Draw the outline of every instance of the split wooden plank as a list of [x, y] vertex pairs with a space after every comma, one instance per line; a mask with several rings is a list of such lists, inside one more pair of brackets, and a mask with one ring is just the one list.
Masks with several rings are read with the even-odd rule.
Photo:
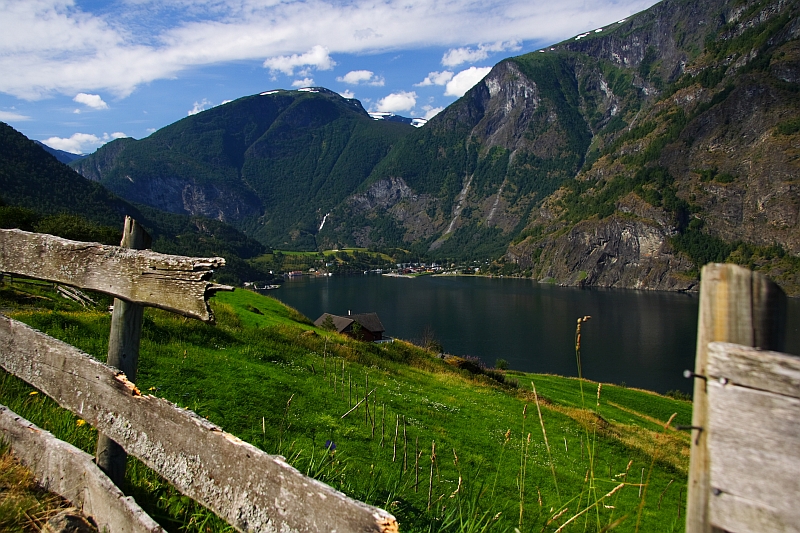
[[64, 407], [78, 414], [165, 478], [183, 493], [207, 506], [240, 531], [299, 532], [336, 531], [340, 533], [395, 532], [399, 530], [395, 518], [385, 511], [354, 500], [324, 484], [302, 474], [278, 456], [271, 456], [192, 413], [162, 399], [143, 395], [120, 373], [67, 344], [49, 337], [21, 323], [0, 315], [0, 366], [41, 390]]
[[710, 481], [709, 518], [712, 525], [731, 531], [757, 531], [767, 533], [800, 532], [800, 508], [796, 503], [798, 481], [800, 474], [800, 359], [786, 354], [760, 351], [748, 347], [725, 343], [710, 343], [708, 353], [708, 443], [710, 458]]
[[8, 441], [15, 457], [32, 471], [38, 483], [48, 490], [60, 495], [93, 519], [99, 530], [123, 533], [163, 533], [163, 529], [137, 505], [133, 498], [125, 496], [94, 463], [92, 456], [59, 439], [19, 416], [4, 406], [0, 405], [0, 437]]
[[213, 322], [213, 315], [207, 304], [207, 298], [218, 290], [233, 290], [232, 287], [215, 284], [209, 281], [214, 269], [224, 266], [224, 258], [194, 258], [162, 254], [146, 250], [134, 250], [113, 246], [73, 241], [49, 235], [26, 232], [15, 229], [1, 229], [0, 234], [0, 271], [102, 292], [130, 302], [163, 309], [208, 322]]

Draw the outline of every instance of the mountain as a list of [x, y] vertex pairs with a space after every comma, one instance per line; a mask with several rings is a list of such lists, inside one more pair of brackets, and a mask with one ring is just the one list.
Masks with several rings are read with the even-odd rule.
[[272, 91], [239, 99], [174, 123], [141, 140], [121, 139], [109, 143], [88, 157], [71, 165], [84, 176], [98, 182], [125, 198], [170, 212], [205, 216], [232, 224], [268, 245], [292, 248], [314, 248], [316, 233], [326, 214], [356, 190], [396, 141], [414, 130], [411, 125], [398, 122], [373, 120], [357, 100], [347, 99], [322, 87], [294, 91]]
[[223, 256], [228, 263], [217, 278], [223, 282], [237, 282], [243, 279], [266, 279], [269, 275], [246, 263], [247, 259], [263, 254], [266, 250], [263, 245], [228, 225], [216, 220], [166, 213], [145, 205], [135, 205], [111, 193], [100, 184], [84, 178], [67, 166], [57, 160], [39, 144], [30, 140], [7, 124], [0, 122], [0, 227], [16, 227], [30, 231], [39, 231], [79, 240], [96, 240], [111, 244], [119, 244], [124, 216], [129, 215], [138, 220], [153, 237], [153, 249], [160, 252], [196, 256]]
[[47, 152], [54, 156], [58, 161], [62, 163], [67, 164], [71, 162], [85, 157], [84, 155], [80, 155], [52, 148], [38, 141], [33, 141], [38, 145]]
[[404, 138], [372, 172], [366, 189], [333, 212], [318, 241], [390, 244], [399, 240], [443, 257], [499, 258], [496, 272], [521, 272], [540, 280], [569, 285], [685, 290], [695, 287], [699, 266], [709, 261], [731, 260], [766, 270], [793, 293], [800, 289], [800, 227], [798, 173], [800, 52], [798, 2], [675, 1], [665, 1], [642, 13], [544, 49], [500, 62], [478, 85], [412, 135]]
[[437, 258], [494, 259], [491, 271], [568, 285], [684, 290], [696, 287], [699, 266], [709, 261], [734, 261], [767, 272], [791, 292], [800, 292], [800, 194], [797, 151], [800, 140], [800, 21], [798, 1], [710, 0], [665, 0], [642, 13], [528, 54], [503, 60], [463, 97], [419, 128], [370, 118], [359, 104], [323, 89], [272, 92], [241, 99], [175, 123], [140, 141], [118, 140], [72, 166], [126, 198], [176, 212], [197, 213], [228, 221], [265, 244], [284, 247], [396, 246]]

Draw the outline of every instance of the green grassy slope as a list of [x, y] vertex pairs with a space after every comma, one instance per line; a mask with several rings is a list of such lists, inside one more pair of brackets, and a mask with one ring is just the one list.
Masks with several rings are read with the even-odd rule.
[[[520, 387], [502, 386], [485, 375], [474, 375], [456, 368], [407, 342], [379, 345], [358, 342], [314, 327], [302, 315], [272, 299], [244, 291], [218, 294], [212, 301], [219, 325], [214, 327], [149, 309], [145, 315], [138, 387], [186, 407], [270, 453], [281, 453], [300, 469], [359, 499], [386, 508], [398, 517], [403, 531], [553, 531], [575, 516], [563, 531], [599, 531], [614, 523], [619, 531], [682, 531], [689, 436], [662, 426], [676, 412], [673, 424], [689, 424], [692, 405], [650, 393], [603, 385], [597, 400], [598, 384], [553, 376], [513, 373]], [[5, 285], [0, 291], [4, 307], [16, 308], [13, 316], [104, 360], [110, 319], [107, 313], [75, 309], [51, 299], [44, 288]], [[219, 531], [224, 527], [217, 519], [168, 488], [136, 461], [129, 461], [129, 492], [172, 531]], [[0, 374], [0, 403], [91, 452], [95, 433], [72, 416], [47, 407], [51, 403], [15, 378]], [[370, 415], [362, 407], [343, 417], [364, 395], [370, 389]], [[327, 441], [335, 443], [335, 451], [328, 450]], [[640, 500], [640, 478], [645, 483]]]

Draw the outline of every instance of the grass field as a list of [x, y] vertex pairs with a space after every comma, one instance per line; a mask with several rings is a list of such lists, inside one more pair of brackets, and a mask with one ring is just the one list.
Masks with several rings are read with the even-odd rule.
[[[449, 365], [428, 352], [406, 342], [378, 345], [359, 342], [313, 327], [306, 318], [273, 299], [245, 291], [218, 294], [212, 301], [219, 325], [210, 326], [155, 310], [145, 312], [138, 388], [186, 407], [268, 452], [284, 455], [293, 465], [354, 497], [387, 509], [398, 517], [402, 531], [644, 531], [682, 531], [689, 436], [671, 428], [691, 421], [691, 404], [647, 392], [555, 376], [508, 372], [520, 384], [515, 389], [482, 374], [474, 374]], [[15, 318], [70, 343], [103, 361], [107, 346], [110, 315], [50, 300], [45, 290], [4, 287], [0, 293]], [[129, 459], [128, 491], [170, 531], [220, 531], [226, 528], [217, 518], [179, 494], [135, 460]], [[0, 378], [0, 402], [65, 440], [93, 453], [95, 432], [14, 377], [4, 374]], [[369, 413], [362, 406], [342, 417], [373, 388], [368, 401]]]

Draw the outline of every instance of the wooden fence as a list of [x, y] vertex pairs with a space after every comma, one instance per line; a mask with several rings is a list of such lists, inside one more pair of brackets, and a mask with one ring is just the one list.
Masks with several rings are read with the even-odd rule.
[[[192, 413], [167, 401], [141, 393], [123, 371], [101, 363], [81, 351], [0, 314], [0, 366], [34, 386], [97, 428], [102, 434], [165, 478], [183, 493], [208, 507], [240, 531], [287, 531], [390, 532], [398, 530], [396, 519], [385, 511], [354, 500], [324, 484], [306, 476], [287, 464], [282, 457], [269, 455]], [[214, 291], [230, 289], [209, 282], [212, 269], [225, 265], [221, 258], [188, 258], [120, 247], [70, 241], [55, 237], [12, 230], [0, 230], [0, 272], [12, 273], [98, 291], [115, 296], [115, 320], [123, 307], [123, 324], [117, 327], [112, 319], [111, 345], [118, 344], [123, 365], [136, 357], [141, 319], [129, 306], [150, 305], [206, 321], [214, 321], [206, 300]], [[72, 493], [63, 495], [93, 514], [98, 524], [112, 524], [112, 531], [156, 531], [153, 521], [98, 518], [99, 505], [89, 505], [74, 493], [90, 494], [85, 480], [98, 474], [83, 474], [80, 468], [65, 469], [66, 459], [53, 459], [50, 449], [68, 449], [64, 442], [41, 453], [25, 453], [32, 441], [19, 436], [41, 431], [29, 424], [27, 431], [18, 428], [26, 423], [5, 412], [16, 424], [0, 425], [17, 429], [3, 430], [15, 453], [23, 458], [36, 472], [51, 469], [39, 479], [63, 481], [50, 487], [71, 486]], [[115, 515], [141, 517], [144, 513], [130, 500], [114, 492], [113, 500], [123, 503]], [[126, 235], [122, 243], [135, 248], [142, 244], [133, 221], [126, 219]], [[86, 465], [85, 457], [78, 462]]]
[[686, 533], [704, 533], [714, 531], [774, 533], [800, 531], [800, 507], [796, 501], [800, 491], [800, 358], [772, 351], [782, 349], [785, 323], [785, 297], [778, 287], [761, 275], [734, 265], [711, 264], [704, 267], [702, 273], [696, 361], [692, 429], [693, 435], [690, 463]]

